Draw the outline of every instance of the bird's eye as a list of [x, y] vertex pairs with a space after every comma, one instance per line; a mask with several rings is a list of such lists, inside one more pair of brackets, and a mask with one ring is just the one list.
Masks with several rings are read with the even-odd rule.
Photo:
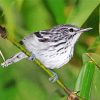
[[72, 32], [74, 31], [73, 28], [70, 28], [69, 31]]

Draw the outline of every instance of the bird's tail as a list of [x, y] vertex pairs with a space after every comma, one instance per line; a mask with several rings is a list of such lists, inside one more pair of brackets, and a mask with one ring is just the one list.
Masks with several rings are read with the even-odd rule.
[[2, 63], [1, 64], [2, 67], [6, 67], [11, 64], [19, 61], [23, 59], [29, 57], [22, 52], [18, 52], [18, 53], [8, 59]]

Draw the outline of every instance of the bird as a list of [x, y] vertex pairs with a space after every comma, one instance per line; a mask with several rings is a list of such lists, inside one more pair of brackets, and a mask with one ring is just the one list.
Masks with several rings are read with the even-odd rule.
[[74, 48], [77, 41], [82, 33], [88, 31], [92, 29], [91, 27], [87, 28], [82, 28], [75, 26], [77, 25], [64, 24], [62, 25], [58, 25], [53, 27], [53, 28], [36, 32], [33, 32], [33, 33], [29, 35], [24, 37], [19, 43], [25, 47], [31, 54], [31, 56], [29, 57], [23, 52], [21, 51], [16, 54], [8, 59], [2, 63], [1, 64], [2, 67], [6, 67], [11, 64], [19, 61], [25, 58], [28, 58], [28, 60], [34, 60], [36, 58], [48, 69], [53, 73], [53, 76], [49, 78], [50, 81], [55, 82], [58, 78], [57, 74], [51, 70], [53, 69], [57, 69], [68, 63], [71, 59], [73, 55], [74, 51]]

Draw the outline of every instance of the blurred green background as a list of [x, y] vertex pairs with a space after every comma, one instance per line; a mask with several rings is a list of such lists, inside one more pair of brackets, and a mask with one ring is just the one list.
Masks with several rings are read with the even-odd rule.
[[[97, 59], [98, 63], [100, 62], [100, 37], [99, 24], [100, 26], [99, 17], [99, 5], [100, 1], [98, 0], [0, 0], [0, 25], [4, 26], [7, 28], [8, 34], [10, 37], [14, 37], [15, 38], [19, 41], [25, 36], [35, 31], [43, 30], [45, 29], [49, 29], [56, 25], [61, 24], [73, 24], [83, 28], [87, 27], [91, 27], [94, 29], [93, 30], [83, 34], [82, 35], [76, 45], [74, 55], [71, 61], [67, 64], [62, 67], [62, 68], [53, 70], [56, 72], [63, 83], [72, 90], [74, 90], [77, 79], [80, 71], [82, 67], [84, 58], [82, 59], [83, 54], [88, 52], [92, 52], [98, 55], [98, 57], [93, 57]], [[4, 70], [1, 66], [0, 69], [0, 100], [66, 100], [66, 95], [62, 89], [56, 84], [53, 84], [48, 81], [49, 76], [37, 65], [31, 61], [25, 59], [17, 63], [11, 65], [5, 69]], [[100, 100], [100, 70], [97, 68], [95, 68], [95, 72], [93, 78], [90, 94], [89, 100]], [[10, 57], [12, 55], [20, 51], [20, 50], [7, 40], [0, 38], [0, 49], [3, 53], [6, 59]], [[4, 61], [2, 59], [0, 56], [0, 63]]]

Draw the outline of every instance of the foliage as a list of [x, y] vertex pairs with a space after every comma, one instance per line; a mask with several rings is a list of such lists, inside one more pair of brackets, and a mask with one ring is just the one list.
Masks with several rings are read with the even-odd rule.
[[[90, 55], [97, 63], [99, 66], [100, 58], [100, 41], [98, 29], [98, 24], [100, 24], [98, 21], [99, 17], [99, 0], [0, 0], [0, 24], [4, 26], [6, 26], [9, 36], [10, 37], [15, 38], [18, 40], [20, 40], [25, 36], [31, 33], [32, 32], [45, 29], [48, 29], [52, 27], [57, 24], [73, 24], [84, 27], [93, 27], [93, 30], [91, 32], [85, 33], [81, 36], [75, 47], [75, 53], [73, 58], [70, 63], [59, 69], [55, 69], [63, 83], [71, 89], [74, 90], [75, 85], [76, 87], [75, 91], [80, 90], [80, 91], [79, 95], [87, 99], [88, 100], [99, 100], [100, 98], [99, 91], [100, 93], [100, 85], [99, 87], [100, 82], [99, 78], [100, 76], [100, 72], [98, 68], [94, 68], [94, 64], [93, 61], [91, 66], [90, 60], [90, 58], [88, 63], [87, 56], [83, 57], [83, 63], [82, 60], [82, 54], [89, 52], [93, 52], [93, 55]], [[3, 100], [57, 100], [66, 100], [66, 94], [61, 90], [63, 89], [59, 88], [57, 84], [52, 84], [48, 81], [48, 77], [47, 74], [34, 63], [26, 60], [22, 60], [22, 61], [14, 64], [5, 69], [1, 68], [0, 69], [0, 98]], [[8, 41], [6, 39], [6, 41], [0, 38], [0, 49], [3, 53], [6, 58], [8, 58], [12, 55], [19, 51], [19, 50]], [[90, 79], [86, 76], [90, 75], [92, 79]], [[82, 89], [87, 89], [88, 91], [86, 92]], [[0, 63], [2, 62], [2, 58], [0, 58]], [[88, 84], [87, 85], [83, 82], [88, 82]], [[84, 66], [81, 68], [82, 64]], [[81, 87], [81, 89], [79, 88], [77, 87]]]

